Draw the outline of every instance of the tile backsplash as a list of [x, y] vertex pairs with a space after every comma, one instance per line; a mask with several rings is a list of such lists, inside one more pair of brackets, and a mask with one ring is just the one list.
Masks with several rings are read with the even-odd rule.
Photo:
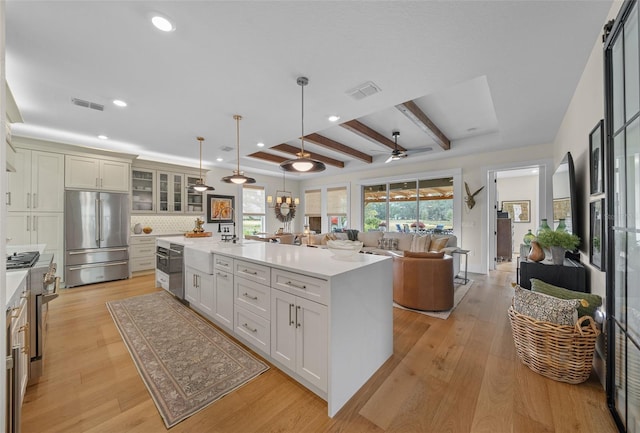
[[195, 221], [198, 215], [147, 215], [142, 214], [138, 215], [131, 215], [131, 222], [130, 229], [132, 234], [135, 223], [140, 223], [143, 227], [150, 226], [153, 230], [152, 234], [175, 234], [190, 231], [195, 227]]

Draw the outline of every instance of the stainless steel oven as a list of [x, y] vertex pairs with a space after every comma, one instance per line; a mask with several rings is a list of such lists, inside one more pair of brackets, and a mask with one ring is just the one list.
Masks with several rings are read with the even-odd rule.
[[158, 241], [156, 249], [156, 259], [157, 281], [160, 286], [167, 290], [179, 299], [184, 301], [183, 260], [183, 251], [184, 247], [182, 245]]

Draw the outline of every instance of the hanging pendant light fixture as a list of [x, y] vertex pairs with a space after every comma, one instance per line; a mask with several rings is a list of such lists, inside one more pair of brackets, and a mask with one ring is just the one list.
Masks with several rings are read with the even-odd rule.
[[244, 176], [244, 172], [240, 171], [240, 167], [239, 134], [239, 122], [243, 117], [239, 115], [234, 115], [233, 117], [236, 121], [236, 133], [237, 141], [236, 145], [237, 153], [237, 170], [233, 170], [233, 175], [224, 177], [221, 180], [227, 183], [242, 184], [251, 184], [256, 183], [256, 179]]
[[193, 186], [191, 187], [194, 191], [199, 192], [212, 191], [216, 189], [205, 184], [202, 175], [202, 143], [204, 140], [204, 138], [199, 136], [200, 137], [196, 137], [200, 144], [200, 174], [199, 178]]
[[301, 124], [302, 128], [301, 141], [301, 151], [296, 154], [298, 158], [282, 162], [280, 165], [283, 170], [291, 172], [317, 172], [324, 171], [326, 167], [322, 162], [312, 159], [310, 153], [304, 151], [304, 88], [308, 83], [308, 77], [297, 77], [297, 84], [302, 88], [302, 109]]

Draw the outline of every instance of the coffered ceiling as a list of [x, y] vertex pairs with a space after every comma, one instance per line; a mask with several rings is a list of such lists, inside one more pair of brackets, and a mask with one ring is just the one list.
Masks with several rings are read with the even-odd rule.
[[[281, 161], [295, 157], [302, 131], [301, 89], [296, 82], [297, 76], [306, 76], [304, 117], [305, 149], [327, 164], [327, 171], [314, 176], [373, 168], [384, 165], [394, 147], [392, 131], [400, 131], [398, 145], [408, 156], [389, 165], [552, 142], [611, 5], [610, 1], [368, 1], [348, 2], [326, 1], [89, 1], [11, 1], [6, 2], [7, 79], [26, 122], [14, 127], [15, 134], [137, 154], [142, 158], [198, 166], [198, 136], [204, 136], [203, 163], [206, 167], [236, 168], [234, 113], [244, 116], [240, 131], [241, 169], [248, 173], [277, 174]], [[150, 17], [158, 12], [174, 22], [175, 30], [164, 34], [150, 24]], [[103, 106], [102, 111], [72, 104], [73, 98]], [[128, 102], [126, 109], [111, 104], [114, 98]], [[329, 114], [341, 116], [337, 122], [328, 121]]]

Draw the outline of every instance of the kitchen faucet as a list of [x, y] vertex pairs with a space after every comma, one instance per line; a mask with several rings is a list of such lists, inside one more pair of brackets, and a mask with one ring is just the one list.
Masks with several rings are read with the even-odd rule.
[[222, 210], [225, 211], [231, 211], [231, 216], [233, 223], [233, 234], [229, 239], [228, 235], [223, 234], [222, 237], [222, 241], [226, 242], [231, 241], [234, 243], [237, 243], [238, 238], [236, 234], [235, 210], [235, 209], [231, 207], [227, 207]]

